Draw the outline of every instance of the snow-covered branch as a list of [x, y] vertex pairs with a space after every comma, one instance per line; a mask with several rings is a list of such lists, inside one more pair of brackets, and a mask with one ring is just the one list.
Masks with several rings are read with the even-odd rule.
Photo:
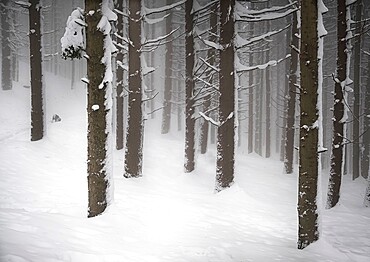
[[295, 1], [296, 2], [292, 2], [284, 6], [276, 6], [259, 10], [250, 10], [245, 8], [243, 9], [239, 8], [240, 4], [239, 5], [237, 9], [237, 13], [241, 16], [247, 16], [251, 18], [252, 18], [252, 16], [260, 15], [273, 12], [280, 12], [289, 8], [297, 6], [297, 2]]
[[277, 34], [289, 28], [291, 26], [290, 24], [279, 30], [270, 31], [266, 33], [265, 34], [250, 38], [251, 39], [247, 40], [243, 38], [238, 34], [236, 35], [235, 39], [235, 43], [236, 49], [239, 49], [249, 45], [256, 42], [264, 40], [267, 38]]
[[242, 22], [258, 22], [270, 20], [274, 20], [278, 19], [283, 18], [299, 10], [297, 9], [299, 8], [293, 8], [295, 9], [291, 9], [284, 11], [286, 12], [278, 13], [266, 14], [262, 14], [257, 16], [253, 15], [254, 16], [248, 15], [241, 15], [237, 13], [235, 15], [235, 21]]
[[172, 9], [177, 7], [185, 3], [186, 1], [187, 0], [182, 0], [178, 2], [170, 5], [162, 6], [164, 7], [155, 8], [151, 8], [143, 7], [143, 16], [146, 16], [158, 13], [165, 12]]
[[142, 44], [142, 45], [146, 47], [154, 45], [156, 45], [165, 39], [169, 37], [181, 28], [179, 27], [178, 27], [167, 34], [163, 36], [161, 36], [155, 39], [147, 40]]
[[193, 4], [193, 8], [192, 13], [193, 14], [199, 13], [203, 11], [207, 11], [208, 8], [217, 3], [219, 3], [219, 0], [214, 0], [202, 6], [196, 1], [198, 0], [194, 0]]
[[275, 66], [278, 64], [291, 56], [289, 53], [286, 57], [283, 58], [278, 60], [271, 60], [266, 63], [252, 66], [246, 66], [240, 63], [240, 61], [238, 57], [236, 57], [235, 62], [235, 68], [238, 73], [242, 72], [253, 71], [251, 70], [261, 69], [261, 70], [265, 69], [269, 66]]
[[76, 8], [71, 14], [68, 18], [66, 25], [65, 32], [61, 39], [62, 51], [62, 57], [65, 59], [69, 58], [73, 59], [76, 58], [80, 59], [82, 57], [82, 53], [84, 45], [83, 33], [83, 29], [85, 25], [84, 16], [83, 10], [80, 8]]

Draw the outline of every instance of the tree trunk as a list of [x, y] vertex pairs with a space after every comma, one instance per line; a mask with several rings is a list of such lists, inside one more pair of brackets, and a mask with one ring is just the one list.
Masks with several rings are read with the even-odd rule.
[[291, 52], [290, 66], [289, 79], [289, 93], [287, 107], [287, 116], [285, 134], [285, 150], [284, 165], [286, 174], [290, 174], [293, 173], [294, 144], [294, 138], [295, 134], [294, 130], [296, 105], [296, 98], [298, 74], [298, 67], [299, 55], [296, 49], [299, 49], [299, 40], [298, 36], [299, 32], [298, 23], [298, 15], [295, 11], [293, 14], [293, 23], [291, 33], [291, 43], [292, 47], [290, 52]]
[[220, 62], [219, 89], [220, 93], [219, 102], [219, 119], [220, 125], [218, 128], [216, 180], [216, 192], [220, 191], [232, 185], [234, 177], [234, 154], [235, 142], [234, 138], [235, 130], [235, 86], [234, 57], [235, 53], [234, 46], [234, 12], [235, 0], [227, 0], [223, 1], [220, 1], [220, 10], [221, 14], [220, 19], [220, 44], [223, 48], [220, 51]]
[[370, 176], [368, 176], [367, 188], [366, 188], [364, 200], [364, 206], [366, 207], [370, 207]]
[[185, 3], [185, 22], [186, 20], [185, 29], [186, 34], [185, 39], [186, 69], [186, 110], [185, 115], [186, 119], [185, 144], [185, 172], [189, 173], [193, 171], [195, 167], [195, 129], [194, 108], [194, 101], [193, 97], [194, 87], [193, 71], [194, 65], [194, 58], [195, 54], [194, 50], [193, 27], [194, 27], [193, 22], [194, 16], [192, 12], [193, 4], [193, 0], [187, 0]]
[[[254, 86], [253, 88], [254, 80], [254, 73], [251, 69], [248, 73], [248, 82], [249, 86], [248, 101], [248, 151], [249, 154], [253, 152], [253, 148], [254, 128]], [[249, 65], [252, 66], [253, 64], [253, 52], [249, 52]], [[250, 33], [251, 37], [253, 37], [254, 31], [254, 23], [250, 23]], [[251, 8], [253, 11], [253, 3], [251, 3]]]
[[29, 19], [30, 31], [29, 35], [30, 41], [30, 57], [31, 79], [31, 141], [37, 141], [43, 138], [44, 132], [44, 123], [43, 100], [42, 73], [42, 65], [41, 44], [40, 19], [40, 15], [39, 0], [30, 0], [29, 3], [31, 4], [29, 8]]
[[[203, 119], [202, 121], [200, 139], [200, 153], [204, 155], [207, 151], [208, 139], [209, 127], [209, 123], [208, 121]], [[217, 41], [216, 37], [217, 33], [217, 4], [215, 4], [211, 7], [210, 20], [210, 41], [215, 42]], [[215, 61], [216, 55], [215, 49], [211, 48], [208, 51], [207, 55], [209, 64], [214, 65], [215, 65]], [[206, 111], [210, 108], [211, 104], [212, 97], [211, 95], [207, 95], [205, 99], [204, 106], [204, 111]], [[210, 84], [214, 83], [213, 78], [210, 80]]]
[[[270, 78], [271, 72], [270, 67], [268, 67], [264, 70], [266, 70], [265, 77], [266, 92], [265, 101], [265, 111], [266, 117], [265, 122], [266, 120], [265, 135], [265, 157], [268, 158], [271, 156], [271, 122], [270, 124], [271, 118], [271, 100], [270, 102], [271, 82]], [[266, 58], [266, 62], [270, 60], [270, 46], [271, 45], [267, 44]], [[267, 21], [266, 24], [267, 30], [265, 31], [269, 32], [270, 30], [270, 21]], [[270, 7], [269, 3], [266, 8]]]
[[1, 65], [2, 71], [2, 89], [5, 90], [10, 90], [12, 89], [11, 66], [11, 57], [10, 34], [10, 19], [9, 14], [10, 2], [9, 0], [5, 0], [0, 4], [1, 12], [1, 34], [2, 44], [1, 42], [2, 50], [2, 67]]
[[367, 72], [367, 78], [366, 93], [365, 97], [364, 118], [364, 131], [365, 133], [363, 137], [363, 151], [361, 164], [361, 173], [363, 177], [367, 178], [369, 177], [370, 157], [370, 54], [366, 57], [368, 58]]
[[143, 136], [142, 102], [142, 80], [141, 57], [141, 20], [142, 22], [141, 13], [141, 0], [129, 0], [130, 19], [129, 20], [129, 38], [131, 43], [129, 46], [129, 85], [128, 108], [128, 122], [126, 142], [125, 161], [125, 172], [124, 176], [127, 178], [132, 177], [138, 177], [142, 175], [142, 158]]
[[[172, 41], [166, 43], [165, 64], [165, 68], [164, 91], [164, 97], [162, 115], [162, 125], [161, 134], [165, 134], [169, 133], [170, 129], [171, 119], [171, 115], [172, 101], [171, 103], [172, 95], [172, 70], [173, 64], [172, 60], [173, 52], [173, 45]], [[166, 19], [166, 33], [169, 33], [172, 29], [172, 18], [171, 11], [169, 11], [169, 15]], [[167, 6], [173, 2], [170, 0], [166, 0]]]
[[88, 217], [93, 217], [99, 215], [106, 209], [108, 202], [108, 197], [107, 192], [110, 185], [109, 177], [110, 175], [107, 160], [108, 154], [107, 150], [108, 138], [107, 126], [108, 126], [107, 117], [108, 111], [106, 97], [109, 91], [110, 85], [104, 83], [103, 87], [101, 86], [106, 70], [106, 66], [101, 62], [104, 55], [104, 35], [97, 27], [97, 26], [102, 17], [101, 8], [102, 1], [90, 0], [85, 0], [85, 8], [92, 11], [85, 14], [85, 20], [87, 24], [86, 31], [86, 52], [89, 58], [87, 61], [87, 75], [89, 80], [87, 93], [88, 99], [87, 105], [88, 123], [88, 132], [87, 136], [88, 144], [88, 159], [87, 163], [88, 175], [88, 198], [89, 202], [88, 211]]
[[[353, 149], [352, 162], [353, 160], [352, 168], [352, 172], [353, 172], [352, 176], [353, 180], [359, 177], [360, 173], [360, 128], [359, 124], [360, 124], [359, 118], [360, 112], [360, 105], [361, 81], [360, 77], [361, 67], [360, 69], [361, 61], [361, 39], [362, 37], [358, 34], [361, 34], [361, 22], [356, 24], [355, 34], [357, 35], [354, 46], [354, 80], [353, 84], [354, 90], [353, 89], [354, 96], [353, 101], [353, 134], [352, 132]], [[356, 21], [361, 21], [362, 17], [362, 0], [357, 0], [356, 5]]]
[[298, 218], [299, 222], [298, 235], [298, 249], [302, 249], [306, 247], [311, 243], [317, 241], [319, 237], [317, 204], [316, 200], [317, 196], [318, 170], [318, 124], [317, 126], [319, 112], [317, 107], [318, 97], [318, 24], [318, 5], [317, 0], [303, 0], [301, 6], [301, 36], [300, 57], [301, 79], [300, 106], [300, 126], [299, 169], [298, 211]]
[[[288, 108], [288, 102], [286, 98], [289, 94], [289, 77], [290, 71], [291, 57], [290, 59], [286, 59], [285, 63], [284, 80], [284, 84], [283, 105], [283, 113], [282, 115], [283, 121], [282, 125], [284, 129], [282, 133], [280, 148], [280, 161], [284, 162], [285, 161], [286, 147], [285, 149], [286, 143], [286, 130], [287, 126]], [[291, 37], [288, 36], [292, 35], [292, 30], [293, 29], [289, 28], [286, 33], [286, 38], [285, 36], [286, 44], [286, 53], [287, 53], [291, 52], [291, 48], [290, 45], [292, 41]], [[292, 23], [292, 21], [291, 20], [287, 18], [287, 23]], [[289, 62], [289, 67], [288, 65]]]
[[335, 80], [334, 101], [333, 132], [333, 138], [332, 143], [330, 171], [328, 190], [327, 208], [332, 208], [338, 203], [340, 195], [340, 189], [343, 170], [343, 148], [344, 126], [346, 119], [344, 119], [345, 113], [344, 94], [347, 83], [347, 52], [348, 48], [346, 34], [347, 34], [346, 9], [346, 0], [338, 0], [337, 5], [337, 60], [337, 66]]
[[[116, 149], [119, 150], [123, 149], [124, 143], [124, 127], [123, 104], [124, 100], [123, 95], [123, 91], [124, 74], [122, 66], [123, 62], [123, 49], [119, 47], [119, 50], [116, 56], [116, 64], [117, 62], [116, 69]], [[123, 36], [123, 25], [124, 23], [122, 14], [117, 14], [117, 28], [116, 28], [118, 36]], [[116, 9], [121, 11], [123, 8], [123, 0], [116, 0]], [[123, 45], [123, 40], [119, 37], [116, 38], [117, 43]]]
[[11, 66], [12, 80], [18, 82], [19, 72], [19, 54], [18, 56], [19, 48], [19, 43], [16, 42], [15, 38], [17, 27], [16, 25], [19, 18], [18, 12], [14, 11], [13, 10], [11, 19], [13, 26], [13, 31], [11, 35], [12, 37], [12, 43], [14, 44], [12, 49], [11, 62]]

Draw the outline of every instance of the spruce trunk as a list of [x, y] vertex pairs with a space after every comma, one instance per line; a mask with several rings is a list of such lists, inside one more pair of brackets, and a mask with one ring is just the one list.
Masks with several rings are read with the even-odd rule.
[[185, 3], [185, 29], [186, 33], [185, 40], [186, 68], [186, 98], [185, 121], [186, 125], [185, 136], [185, 165], [184, 163], [185, 171], [188, 173], [193, 171], [195, 167], [195, 129], [194, 106], [194, 101], [193, 97], [194, 87], [193, 71], [194, 65], [194, 41], [193, 34], [194, 26], [193, 22], [194, 16], [192, 12], [193, 4], [193, 0], [187, 0]]
[[345, 111], [344, 91], [346, 87], [347, 69], [347, 45], [346, 34], [347, 30], [346, 13], [346, 0], [338, 0], [337, 5], [337, 56], [337, 62], [336, 77], [334, 92], [334, 100], [333, 133], [333, 137], [331, 149], [330, 174], [329, 178], [328, 191], [327, 208], [332, 208], [338, 203], [340, 195], [340, 189], [343, 170], [343, 146], [344, 128], [345, 120], [343, 119]]
[[[165, 65], [165, 69], [164, 92], [164, 96], [162, 116], [162, 125], [161, 134], [165, 134], [169, 133], [170, 129], [171, 121], [171, 115], [172, 101], [171, 103], [172, 95], [172, 69], [173, 63], [172, 59], [173, 51], [173, 45], [172, 41], [166, 42]], [[172, 17], [171, 12], [166, 19], [166, 32], [169, 33], [172, 29]], [[171, 4], [172, 0], [167, 0], [166, 3], [167, 5]]]
[[235, 86], [234, 57], [235, 53], [234, 46], [234, 12], [235, 0], [226, 0], [224, 1], [220, 1], [220, 10], [221, 14], [220, 21], [220, 43], [223, 48], [220, 51], [220, 70], [219, 81], [220, 85], [219, 89], [220, 93], [219, 102], [219, 123], [217, 139], [217, 157], [216, 180], [216, 192], [220, 191], [232, 185], [234, 177], [234, 155], [235, 143], [234, 139], [235, 129]]
[[41, 40], [40, 23], [41, 19], [40, 14], [40, 4], [39, 0], [30, 0], [29, 15], [29, 19], [30, 31], [29, 35], [30, 43], [30, 58], [31, 80], [31, 141], [37, 141], [43, 138], [44, 134], [44, 123], [43, 100], [42, 73], [42, 65], [41, 44]]
[[108, 86], [105, 84], [101, 86], [105, 74], [106, 66], [101, 62], [104, 55], [104, 36], [102, 32], [98, 30], [97, 26], [102, 16], [101, 11], [101, 1], [91, 0], [85, 0], [85, 4], [86, 10], [92, 10], [95, 12], [90, 12], [85, 15], [85, 20], [87, 24], [86, 31], [86, 52], [88, 56], [87, 65], [87, 74], [89, 81], [87, 89], [87, 96], [88, 132], [87, 136], [88, 144], [88, 158], [87, 162], [88, 176], [88, 217], [93, 217], [103, 213], [107, 206], [108, 173], [106, 166], [107, 164], [107, 149], [106, 147], [108, 135], [106, 131], [107, 123], [107, 114], [105, 98]]
[[142, 175], [142, 161], [143, 133], [142, 104], [142, 80], [141, 57], [141, 30], [142, 26], [141, 23], [142, 19], [141, 14], [141, 0], [129, 0], [130, 19], [129, 20], [129, 38], [131, 43], [129, 46], [129, 84], [128, 107], [128, 117], [125, 156], [125, 172], [124, 176], [127, 178], [132, 177], [138, 177]]
[[[116, 56], [116, 87], [116, 149], [119, 150], [123, 149], [124, 143], [124, 127], [123, 106], [124, 101], [123, 94], [123, 90], [124, 74], [122, 66], [123, 64], [123, 53], [124, 49], [120, 48]], [[117, 33], [119, 36], [123, 36], [123, 25], [124, 23], [122, 14], [118, 14], [117, 19]], [[116, 10], [123, 10], [123, 0], [117, 0], [116, 3]], [[116, 38], [116, 42], [123, 45], [123, 40], [119, 37]]]
[[293, 27], [291, 31], [291, 43], [292, 47], [290, 52], [291, 52], [290, 66], [289, 79], [289, 93], [287, 107], [287, 116], [285, 132], [285, 153], [284, 162], [285, 170], [286, 174], [291, 174], [293, 171], [294, 145], [294, 138], [295, 134], [294, 129], [295, 118], [296, 96], [297, 90], [298, 70], [299, 53], [295, 50], [299, 48], [299, 40], [298, 36], [299, 32], [298, 25], [298, 16], [296, 12], [293, 15]]
[[301, 4], [301, 36], [300, 57], [301, 79], [300, 106], [300, 136], [299, 159], [298, 215], [299, 226], [298, 231], [298, 249], [302, 249], [319, 239], [317, 204], [316, 200], [317, 196], [318, 174], [318, 116], [319, 114], [317, 106], [318, 98], [318, 47], [318, 0], [304, 0]]

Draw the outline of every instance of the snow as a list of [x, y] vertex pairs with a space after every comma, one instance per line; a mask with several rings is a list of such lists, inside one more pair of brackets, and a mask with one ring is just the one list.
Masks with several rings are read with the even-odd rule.
[[[340, 205], [330, 210], [322, 210], [322, 235], [319, 241], [302, 250], [296, 249], [297, 233], [297, 174], [289, 176], [282, 174], [283, 163], [272, 159], [265, 159], [253, 154], [237, 153], [234, 186], [214, 195], [215, 163], [216, 150], [212, 147], [208, 153], [197, 157], [197, 170], [190, 174], [183, 173], [183, 135], [177, 132], [164, 137], [160, 135], [160, 121], [147, 119], [145, 135], [143, 177], [136, 179], [123, 179], [123, 151], [113, 151], [114, 200], [103, 215], [93, 218], [87, 218], [86, 139], [86, 91], [82, 83], [72, 90], [67, 87], [71, 81], [45, 72], [45, 85], [48, 91], [46, 95], [47, 104], [46, 119], [50, 120], [55, 112], [63, 118], [61, 122], [46, 121], [48, 133], [45, 139], [37, 142], [30, 142], [29, 130], [30, 90], [22, 87], [29, 79], [24, 79], [23, 83], [14, 83], [13, 90], [0, 92], [0, 122], [4, 124], [0, 130], [0, 241], [0, 261], [25, 262], [121, 262], [188, 262], [295, 261], [305, 261], [368, 262], [370, 257], [370, 209], [362, 207], [366, 183], [362, 177], [352, 182], [350, 176], [344, 176]], [[322, 177], [323, 189], [327, 188], [327, 172]], [[20, 76], [28, 76], [25, 70]]]
[[78, 8], [73, 11], [72, 12], [67, 21], [64, 35], [61, 39], [61, 43], [62, 49], [63, 51], [67, 49], [71, 46], [76, 50], [82, 49], [84, 45], [83, 34], [83, 27], [86, 25], [83, 19], [83, 10], [80, 8]]
[[165, 12], [169, 10], [177, 7], [185, 3], [186, 0], [180, 0], [182, 1], [178, 1], [172, 4], [163, 6], [158, 8], [148, 8], [144, 6], [142, 8], [142, 14], [143, 16], [147, 16], [152, 14]]
[[102, 63], [105, 64], [106, 70], [102, 82], [99, 86], [100, 89], [102, 89], [106, 83], [111, 83], [113, 79], [112, 62], [111, 63], [112, 54], [118, 50], [113, 43], [110, 32], [111, 32], [111, 28], [110, 21], [114, 21], [117, 19], [117, 15], [110, 9], [113, 5], [112, 0], [104, 0], [102, 4], [102, 17], [97, 26], [97, 28], [103, 32], [105, 36], [104, 39], [104, 55], [102, 59]]

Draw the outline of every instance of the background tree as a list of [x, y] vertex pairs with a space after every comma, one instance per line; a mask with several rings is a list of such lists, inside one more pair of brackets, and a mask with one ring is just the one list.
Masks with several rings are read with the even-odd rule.
[[[217, 26], [218, 14], [218, 3], [214, 3], [211, 8], [210, 13], [210, 32], [209, 41], [216, 43], [217, 42], [218, 24]], [[203, 154], [207, 153], [208, 143], [209, 123], [210, 122], [204, 119], [201, 124], [200, 145], [200, 153]], [[207, 52], [207, 60], [210, 65], [214, 67], [216, 66], [216, 52], [215, 48], [209, 48]], [[212, 101], [212, 95], [208, 94], [205, 98], [203, 112], [209, 112], [213, 109], [211, 107]], [[213, 85], [216, 81], [212, 75], [209, 84]]]
[[185, 74], [186, 96], [185, 101], [186, 105], [185, 114], [185, 156], [185, 172], [192, 172], [195, 167], [195, 131], [194, 104], [193, 96], [194, 88], [193, 70], [194, 66], [194, 38], [193, 34], [194, 24], [194, 15], [192, 11], [193, 7], [193, 0], [186, 0], [185, 5], [185, 48], [186, 70]]
[[361, 56], [361, 38], [362, 40], [361, 32], [362, 28], [361, 27], [362, 24], [360, 22], [362, 18], [362, 0], [356, 0], [356, 13], [355, 20], [357, 21], [356, 25], [355, 32], [356, 37], [354, 45], [354, 68], [353, 97], [353, 122], [352, 139], [353, 143], [352, 166], [352, 178], [355, 179], [359, 177], [360, 173], [360, 119], [360, 104], [361, 82], [360, 74]]
[[347, 0], [338, 0], [337, 5], [337, 68], [335, 76], [334, 100], [333, 121], [333, 138], [331, 150], [330, 176], [329, 178], [327, 208], [332, 208], [339, 202], [341, 181], [343, 173], [343, 149], [344, 145], [343, 141], [344, 133], [344, 127], [346, 119], [345, 104], [345, 96], [346, 88], [348, 85], [349, 74], [347, 50], [350, 50], [349, 46], [347, 42], [348, 37], [347, 32], [347, 21], [351, 17], [347, 15], [349, 11], [346, 5]]
[[1, 71], [2, 87], [3, 90], [12, 90], [11, 65], [11, 54], [10, 29], [10, 20], [11, 22], [10, 13], [10, 6], [11, 2], [9, 0], [5, 0], [0, 3], [1, 21], [1, 31], [2, 61]]
[[[164, 91], [164, 95], [162, 121], [162, 125], [161, 134], [167, 134], [170, 130], [171, 121], [172, 95], [173, 87], [172, 80], [173, 54], [173, 41], [169, 41], [166, 43], [165, 60], [165, 72]], [[172, 10], [170, 10], [168, 14], [169, 15], [166, 19], [166, 31], [169, 32], [172, 30]], [[170, 0], [166, 0], [166, 5], [170, 5], [172, 1]]]
[[285, 132], [285, 149], [283, 150], [285, 154], [284, 161], [285, 172], [290, 175], [293, 171], [294, 146], [295, 122], [295, 117], [297, 93], [299, 89], [297, 88], [298, 82], [299, 72], [298, 68], [299, 56], [298, 49], [299, 51], [299, 39], [298, 14], [299, 10], [293, 14], [291, 37], [291, 54], [289, 74], [288, 79], [289, 89], [287, 105], [287, 116]]
[[364, 124], [363, 131], [364, 134], [363, 139], [363, 147], [361, 172], [363, 177], [369, 178], [370, 160], [370, 53], [366, 51], [367, 57], [367, 78], [365, 94], [364, 118]]
[[[124, 51], [124, 42], [122, 38], [123, 34], [124, 22], [124, 18], [123, 13], [118, 13], [117, 18], [117, 26], [116, 43], [118, 50], [116, 57], [117, 64], [116, 67], [116, 149], [118, 150], [123, 149], [124, 141], [124, 106], [123, 101], [124, 103], [124, 96], [123, 94], [124, 90], [123, 86], [124, 82], [124, 71], [123, 67]], [[119, 11], [123, 9], [123, 0], [115, 0], [115, 9]]]
[[129, 36], [130, 42], [128, 50], [129, 56], [128, 58], [129, 62], [128, 68], [129, 72], [128, 89], [128, 114], [125, 155], [125, 171], [124, 175], [126, 178], [133, 177], [138, 177], [142, 175], [142, 163], [143, 131], [144, 127], [143, 124], [142, 101], [142, 79], [141, 56], [141, 47], [142, 49], [141, 36], [142, 21], [141, 12], [141, 0], [129, 0], [128, 7], [130, 11], [129, 24]]

